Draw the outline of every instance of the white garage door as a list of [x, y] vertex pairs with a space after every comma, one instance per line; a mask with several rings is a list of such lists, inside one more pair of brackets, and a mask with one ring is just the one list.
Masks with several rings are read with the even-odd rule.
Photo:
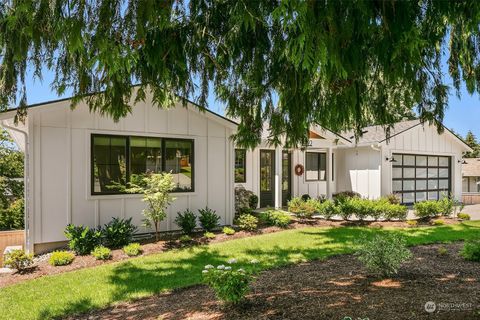
[[392, 171], [392, 184], [393, 192], [399, 196], [402, 203], [407, 204], [427, 200], [437, 200], [449, 195], [451, 189], [451, 157], [442, 156], [426, 155], [398, 154], [393, 154]]

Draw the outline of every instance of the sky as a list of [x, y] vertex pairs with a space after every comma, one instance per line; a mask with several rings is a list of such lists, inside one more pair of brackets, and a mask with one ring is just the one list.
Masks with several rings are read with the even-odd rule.
[[[453, 88], [450, 91], [448, 107], [445, 113], [444, 125], [464, 137], [470, 129], [476, 137], [480, 139], [480, 95], [477, 93], [471, 96], [464, 87], [461, 90], [461, 98], [457, 97]], [[53, 79], [53, 73], [44, 70], [43, 81], [35, 80], [30, 72], [27, 78], [27, 103], [30, 104], [38, 103], [56, 99], [69, 97], [72, 93], [67, 91], [63, 96], [59, 96], [50, 88], [50, 84]], [[209, 109], [220, 114], [224, 114], [224, 106], [215, 100], [214, 96], [210, 95], [208, 102]], [[451, 85], [452, 81], [448, 76], [446, 70], [448, 69], [444, 60], [444, 74], [446, 74], [445, 80], [447, 85]]]

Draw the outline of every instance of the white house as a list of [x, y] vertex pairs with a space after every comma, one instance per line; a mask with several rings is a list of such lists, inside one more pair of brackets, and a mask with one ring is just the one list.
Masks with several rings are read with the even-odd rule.
[[451, 192], [460, 197], [462, 188], [461, 165], [462, 153], [471, 150], [464, 142], [448, 130], [439, 135], [435, 128], [415, 120], [397, 123], [388, 142], [382, 127], [366, 127], [363, 136], [357, 143], [350, 132], [335, 133], [320, 127], [312, 127], [309, 134], [310, 143], [303, 149], [287, 149], [270, 146], [264, 142], [253, 150], [236, 149], [230, 137], [235, 132], [237, 123], [210, 111], [201, 112], [192, 102], [185, 107], [178, 105], [164, 111], [152, 106], [149, 101], [135, 105], [131, 114], [117, 123], [96, 113], [91, 113], [84, 103], [71, 110], [67, 99], [29, 106], [25, 124], [14, 125], [15, 110], [0, 113], [0, 124], [9, 131], [21, 149], [25, 151], [26, 203], [26, 248], [32, 252], [42, 252], [65, 244], [64, 229], [68, 223], [96, 226], [105, 224], [113, 217], [132, 217], [134, 223], [140, 225], [144, 206], [140, 195], [122, 193], [115, 185], [124, 184], [144, 172], [172, 171], [178, 187], [167, 218], [161, 225], [161, 231], [177, 230], [174, 220], [177, 212], [189, 208], [194, 211], [207, 206], [215, 210], [220, 215], [222, 224], [232, 224], [234, 216], [234, 187], [241, 185], [259, 195], [260, 206], [283, 206], [290, 197], [308, 194], [312, 197], [329, 196], [336, 192], [349, 190], [359, 192], [363, 197], [375, 198], [395, 192], [401, 196], [404, 203], [440, 198], [444, 192]]

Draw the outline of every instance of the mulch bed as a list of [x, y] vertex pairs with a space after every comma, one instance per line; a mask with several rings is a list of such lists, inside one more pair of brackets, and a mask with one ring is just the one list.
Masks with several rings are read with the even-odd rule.
[[[71, 271], [115, 262], [125, 260], [130, 258], [120, 249], [117, 250], [112, 250], [112, 259], [105, 261], [100, 261], [89, 255], [85, 256], [76, 256], [74, 261], [70, 265], [57, 267], [51, 266], [48, 262], [48, 254], [39, 257], [36, 261], [34, 267], [24, 273], [0, 274], [0, 288], [20, 282], [33, 279], [47, 275], [57, 274]], [[407, 223], [403, 221], [332, 221], [320, 219], [305, 219], [301, 220], [295, 220], [290, 224], [289, 229], [295, 229], [309, 227], [330, 227], [353, 226], [388, 227], [398, 227], [402, 228], [409, 227]], [[276, 227], [263, 227], [254, 232], [242, 231], [238, 231], [233, 235], [228, 236], [222, 233], [217, 233], [216, 238], [208, 240], [202, 237], [202, 233], [198, 233], [190, 245], [197, 245], [209, 243], [215, 243], [258, 235], [271, 233], [286, 230]], [[170, 234], [164, 236], [163, 240], [156, 242], [152, 240], [147, 240], [142, 242], [143, 255], [158, 253], [185, 246], [178, 241], [180, 234]], [[444, 218], [445, 224], [454, 224], [460, 222], [456, 219], [448, 218]], [[422, 225], [428, 226], [428, 222]]]
[[[395, 278], [382, 280], [368, 275], [354, 255], [340, 255], [324, 261], [315, 261], [267, 271], [260, 273], [252, 285], [252, 291], [243, 305], [236, 307], [224, 306], [216, 300], [212, 290], [201, 285], [153, 296], [128, 303], [122, 303], [112, 307], [69, 319], [107, 319], [111, 320], [130, 319], [316, 319], [380, 319], [439, 319], [464, 320], [480, 318], [480, 264], [466, 261], [458, 255], [463, 243], [455, 244], [419, 246], [411, 248], [414, 257], [400, 269], [399, 274]], [[436, 302], [436, 310], [432, 313], [425, 312], [425, 304], [429, 301]], [[448, 249], [447, 255], [439, 255], [438, 250], [442, 246]]]

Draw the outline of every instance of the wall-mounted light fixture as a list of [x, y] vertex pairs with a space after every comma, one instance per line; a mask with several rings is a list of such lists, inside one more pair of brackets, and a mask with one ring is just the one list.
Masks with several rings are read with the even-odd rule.
[[463, 164], [467, 164], [466, 160], [464, 159], [460, 159], [456, 161], [458, 162], [457, 163]]
[[386, 157], [385, 160], [392, 163], [397, 162], [397, 161], [393, 156], [391, 157]]

